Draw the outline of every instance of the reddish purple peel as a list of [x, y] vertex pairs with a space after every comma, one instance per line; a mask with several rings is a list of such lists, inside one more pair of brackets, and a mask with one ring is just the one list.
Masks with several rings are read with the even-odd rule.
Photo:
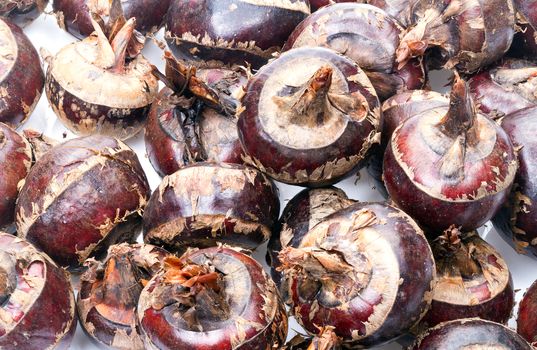
[[[92, 24], [95, 30], [94, 34], [84, 40], [70, 44], [64, 47], [53, 57], [48, 60], [46, 83], [46, 93], [52, 108], [64, 125], [76, 134], [83, 135], [101, 134], [124, 140], [134, 136], [142, 129], [151, 106], [158, 92], [158, 82], [152, 73], [152, 66], [141, 54], [143, 41], [134, 30], [136, 18], [127, 19], [115, 13], [105, 25], [96, 17]], [[111, 5], [120, 6], [119, 0], [114, 0]], [[79, 81], [85, 76], [87, 80], [84, 85]]]
[[423, 57], [426, 53], [430, 66], [436, 69], [443, 68], [456, 68], [461, 72], [471, 74], [501, 58], [509, 49], [514, 35], [515, 13], [512, 2], [508, 0], [478, 1], [470, 3], [462, 1], [452, 1], [448, 2], [437, 0], [438, 1], [418, 2], [414, 4], [408, 27], [402, 36], [400, 45], [397, 49], [397, 61], [400, 67], [405, 65], [413, 57]]
[[517, 325], [517, 332], [525, 338], [529, 342], [533, 344], [537, 344], [537, 320], [535, 317], [537, 310], [537, 283], [533, 283], [528, 289], [525, 293], [523, 298], [520, 304], [518, 312]]
[[407, 120], [394, 132], [384, 157], [384, 180], [389, 193], [395, 203], [427, 228], [430, 235], [438, 235], [452, 224], [465, 230], [472, 230], [478, 228], [493, 216], [505, 200], [512, 185], [517, 167], [517, 163], [514, 149], [506, 133], [491, 120], [476, 112], [468, 95], [465, 83], [459, 83], [460, 88], [452, 90], [450, 109], [440, 107], [426, 111]]
[[271, 274], [273, 279], [279, 287], [283, 275], [277, 270], [281, 263], [278, 257], [279, 252], [289, 246], [298, 248], [302, 239], [307, 233], [314, 226], [327, 216], [354, 203], [354, 200], [348, 199], [346, 195], [342, 190], [332, 187], [327, 188], [311, 189], [305, 189], [299, 193], [289, 201], [284, 209], [282, 214], [271, 235], [267, 248], [266, 262], [271, 268]]
[[166, 77], [158, 76], [168, 86], [161, 91], [151, 109], [145, 131], [146, 149], [152, 165], [161, 176], [170, 175], [183, 166], [196, 162], [205, 161], [242, 164], [244, 154], [238, 138], [235, 113], [239, 103], [237, 99], [247, 81], [246, 72], [240, 69], [233, 70], [225, 69], [212, 69], [194, 70], [177, 61], [168, 52], [167, 56]]
[[[216, 349], [231, 349], [252, 350], [283, 346], [287, 332], [287, 316], [274, 284], [255, 260], [248, 256], [228, 248], [217, 247], [208, 249], [188, 251], [181, 259], [167, 260], [164, 269], [152, 279], [142, 292], [138, 309], [138, 316], [145, 335], [145, 346], [166, 349], [187, 348], [197, 350]], [[172, 290], [182, 295], [181, 302], [174, 298]]]
[[73, 269], [79, 268], [85, 259], [105, 251], [109, 245], [119, 242], [132, 240], [141, 221], [141, 213], [149, 196], [149, 185], [138, 159], [132, 150], [120, 141], [102, 136], [92, 136], [68, 141], [54, 148], [44, 155], [33, 167], [21, 191], [16, 208], [18, 232], [44, 250], [58, 263]]
[[518, 160], [520, 165], [510, 194], [507, 201], [493, 220], [495, 226], [506, 240], [520, 253], [526, 253], [537, 257], [537, 233], [535, 229], [537, 222], [537, 216], [533, 206], [536, 200], [535, 196], [537, 184], [534, 179], [537, 171], [534, 160], [537, 153], [537, 146], [532, 135], [537, 129], [535, 122], [537, 107], [531, 107], [510, 115], [502, 120], [502, 128], [507, 132], [518, 151]]
[[[292, 184], [317, 187], [335, 183], [353, 170], [362, 166], [372, 145], [379, 142], [380, 110], [378, 98], [365, 73], [352, 61], [326, 48], [299, 48], [286, 52], [260, 70], [248, 83], [242, 102], [238, 123], [239, 137], [246, 155], [245, 160], [279, 181]], [[323, 70], [332, 70], [330, 83], [318, 84], [323, 78]]]
[[69, 277], [67, 273], [52, 262], [48, 257], [41, 253], [26, 241], [4, 233], [0, 233], [0, 275], [7, 273], [16, 278], [14, 284], [6, 284], [0, 282], [3, 300], [0, 310], [2, 317], [0, 324], [0, 347], [8, 349], [15, 348], [21, 348], [31, 350], [39, 350], [51, 348], [60, 349], [67, 349], [73, 337], [76, 326], [76, 314], [74, 304], [74, 296]]
[[152, 195], [144, 212], [144, 240], [149, 243], [166, 246], [170, 251], [182, 251], [191, 246], [204, 247], [213, 246], [219, 243], [226, 243], [252, 249], [268, 239], [279, 211], [279, 202], [275, 185], [262, 173], [252, 168], [236, 164], [197, 163], [182, 168], [172, 175], [165, 177], [159, 187]]
[[449, 104], [449, 99], [445, 96], [433, 91], [421, 90], [413, 90], [399, 93], [388, 99], [383, 103], [382, 108], [383, 121], [381, 135], [381, 143], [373, 149], [371, 158], [368, 163], [368, 171], [376, 181], [377, 189], [386, 197], [388, 196], [382, 178], [382, 164], [384, 154], [393, 133], [405, 120], [431, 109], [442, 107], [447, 107]]
[[0, 18], [0, 45], [2, 57], [0, 59], [0, 122], [5, 123], [15, 128], [21, 125], [30, 115], [33, 111], [42, 93], [45, 80], [39, 56], [36, 50], [28, 38], [19, 27], [8, 20], [4, 18]]
[[377, 7], [361, 4], [342, 3], [328, 6], [317, 11], [297, 26], [286, 43], [284, 50], [307, 46], [311, 47], [318, 46], [329, 48], [347, 56], [358, 64], [368, 75], [380, 99], [384, 100], [398, 92], [408, 89], [418, 89], [423, 88], [427, 80], [424, 66], [421, 61], [413, 60], [406, 66], [399, 70], [395, 62], [396, 56], [395, 50], [399, 44], [399, 38], [404, 30], [395, 19]]
[[[284, 272], [285, 279], [282, 288], [293, 313], [301, 325], [311, 334], [319, 333], [319, 327], [331, 326], [346, 346], [374, 346], [388, 341], [404, 333], [419, 321], [430, 304], [435, 277], [435, 267], [430, 248], [418, 226], [405, 214], [394, 208], [383, 204], [357, 203], [330, 215], [311, 229], [303, 238], [298, 248], [287, 247], [278, 255], [283, 265], [278, 269]], [[363, 250], [367, 248], [367, 255]]]
[[536, 106], [537, 100], [533, 93], [537, 82], [537, 67], [532, 62], [519, 59], [507, 59], [497, 65], [471, 78], [468, 82], [473, 96], [480, 111], [486, 115], [494, 119], [498, 119], [516, 112], [525, 108]]
[[0, 229], [5, 228], [13, 224], [15, 216], [15, 204], [19, 192], [18, 187], [20, 183], [27, 175], [30, 169], [32, 158], [32, 151], [29, 143], [20, 135], [14, 130], [0, 122], [0, 180], [0, 210]]
[[166, 39], [170, 48], [178, 58], [201, 66], [208, 65], [232, 65], [251, 66], [256, 69], [265, 64], [283, 45], [294, 28], [309, 15], [309, 3], [304, 0], [287, 0], [259, 3], [248, 1], [222, 0], [205, 0], [183, 1], [173, 0], [168, 13], [166, 28]]
[[453, 226], [432, 243], [437, 269], [437, 283], [433, 292], [433, 301], [431, 307], [419, 325], [418, 330], [434, 326], [440, 323], [468, 317], [475, 317], [500, 323], [505, 324], [511, 316], [514, 303], [514, 291], [513, 282], [506, 263], [497, 251], [474, 232], [462, 233]]
[[466, 318], [440, 324], [439, 325], [426, 331], [419, 336], [414, 344], [408, 349], [413, 350], [444, 349], [443, 350], [471, 349], [506, 349], [529, 350], [534, 349], [524, 339], [508, 327], [496, 323], [475, 318]]
[[[79, 39], [83, 39], [93, 33], [94, 30], [91, 22], [90, 11], [106, 18], [110, 15], [110, 5], [101, 7], [104, 2], [100, 1], [78, 0], [53, 0], [53, 10], [57, 18], [59, 26], [67, 31]], [[171, 0], [122, 0], [121, 3], [125, 18], [137, 18], [136, 30], [146, 35], [156, 32], [161, 27]]]
[[77, 303], [79, 317], [81, 324], [88, 335], [101, 343], [115, 348], [140, 350], [144, 348], [137, 324], [136, 309], [140, 295], [145, 283], [162, 268], [165, 257], [169, 255], [165, 250], [150, 245], [128, 244], [110, 246], [106, 259], [102, 262], [90, 259], [85, 262], [87, 270], [81, 277], [81, 285]]

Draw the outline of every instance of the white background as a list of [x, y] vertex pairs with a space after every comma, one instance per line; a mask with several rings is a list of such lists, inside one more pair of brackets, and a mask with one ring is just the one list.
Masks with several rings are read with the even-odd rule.
[[[482, 230], [484, 238], [501, 252], [512, 272], [515, 285], [517, 301], [519, 301], [527, 287], [537, 278], [537, 261], [519, 255], [503, 241], [489, 224]], [[72, 36], [60, 29], [57, 24], [54, 15], [43, 15], [23, 29], [38, 50], [44, 48], [54, 55], [65, 45], [75, 40]], [[73, 134], [66, 130], [58, 120], [49, 105], [44, 93], [31, 118], [19, 129], [32, 128], [43, 132], [48, 136], [61, 140], [65, 132], [68, 138], [74, 138]], [[379, 201], [383, 199], [374, 188], [374, 183], [365, 170], [362, 170], [360, 176], [354, 176], [336, 185], [345, 191], [350, 198], [366, 201]], [[152, 190], [158, 186], [160, 179], [150, 164], [146, 155], [142, 133], [127, 142], [137, 153], [149, 180]], [[97, 349], [100, 348], [84, 334], [79, 325], [71, 349]], [[162, 53], [153, 42], [148, 42], [143, 53], [152, 63], [163, 69]], [[288, 201], [292, 197], [302, 189], [298, 187], [279, 184], [282, 209]], [[432, 72], [431, 77], [431, 85], [438, 91], [445, 91], [447, 73], [443, 72]], [[264, 263], [265, 245], [254, 254], [258, 261]], [[301, 330], [293, 319], [290, 324], [290, 337], [295, 334], [293, 330]], [[394, 350], [402, 347], [396, 344], [390, 344], [376, 349]], [[515, 328], [516, 309], [509, 325]], [[162, 39], [162, 30], [157, 37]]]

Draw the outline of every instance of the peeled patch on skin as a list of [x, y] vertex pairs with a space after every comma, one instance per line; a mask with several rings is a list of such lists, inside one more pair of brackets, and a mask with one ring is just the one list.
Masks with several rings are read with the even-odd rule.
[[[336, 118], [325, 119], [325, 122], [314, 125], [292, 122], [295, 115], [293, 110], [286, 108], [282, 108], [282, 103], [275, 97], [273, 92], [286, 93], [285, 89], [292, 89], [308, 82], [318, 69], [328, 62], [317, 57], [297, 57], [289, 61], [280, 69], [268, 77], [259, 98], [259, 119], [266, 133], [274, 140], [282, 145], [299, 150], [305, 148], [320, 148], [328, 146], [340, 137], [347, 127], [348, 119], [342, 112], [334, 111], [339, 116]], [[349, 92], [345, 76], [338, 70], [334, 68], [330, 90], [332, 94], [345, 94]], [[365, 112], [362, 117], [366, 116]]]
[[101, 17], [105, 17], [109, 16], [110, 12], [111, 2], [110, 0], [87, 0], [87, 6], [91, 12], [95, 13], [101, 16]]
[[[18, 53], [18, 48], [11, 30], [4, 21], [0, 20], [0, 84], [8, 76], [15, 63], [17, 59]], [[0, 91], [0, 102], [2, 97], [2, 93]], [[2, 105], [0, 103], [0, 109], [2, 109]]]
[[98, 50], [98, 42], [96, 37], [92, 36], [82, 41], [71, 44], [62, 49], [53, 59], [49, 67], [49, 74], [61, 87], [84, 102], [121, 109], [131, 109], [145, 107], [152, 103], [158, 91], [158, 81], [151, 73], [151, 65], [144, 57], [138, 56], [125, 66], [126, 74], [117, 74], [95, 66]]
[[[330, 189], [316, 189], [311, 191], [308, 197], [309, 199], [309, 209], [311, 216], [309, 220], [308, 231], [311, 229], [329, 215], [354, 203], [354, 201], [346, 198], [346, 194], [342, 193], [337, 195]], [[286, 244], [282, 244], [282, 246], [287, 246], [288, 241]]]

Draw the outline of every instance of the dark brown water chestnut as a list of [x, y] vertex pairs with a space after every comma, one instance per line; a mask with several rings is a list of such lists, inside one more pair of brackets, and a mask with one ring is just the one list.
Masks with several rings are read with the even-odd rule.
[[428, 63], [434, 68], [455, 68], [465, 73], [472, 73], [501, 58], [507, 51], [511, 45], [514, 33], [515, 17], [515, 11], [511, 0], [480, 0], [470, 1], [418, 0], [413, 2], [411, 24], [407, 29], [402, 37], [400, 45], [397, 51], [397, 61], [400, 67], [404, 66], [412, 57], [420, 57], [427, 53], [429, 57]]
[[[14, 222], [15, 214], [15, 203], [18, 196], [20, 186], [29, 172], [32, 162], [32, 149], [28, 141], [7, 125], [0, 122], [0, 228], [5, 230]], [[8, 231], [13, 231], [10, 227]]]
[[74, 295], [69, 276], [65, 270], [59, 267], [47, 256], [23, 239], [4, 233], [0, 233], [0, 349], [14, 349], [35, 350], [52, 349], [65, 350], [69, 348], [75, 332], [77, 321]]
[[526, 342], [522, 337], [509, 328], [500, 324], [475, 318], [468, 318], [443, 323], [423, 333], [409, 350], [504, 350], [512, 349], [521, 350], [531, 350], [534, 348]]
[[58, 117], [66, 127], [76, 134], [87, 135], [96, 133], [115, 137], [123, 140], [132, 137], [142, 129], [151, 105], [158, 91], [158, 82], [152, 73], [152, 65], [139, 53], [144, 44], [134, 34], [135, 18], [125, 21], [124, 17], [119, 17], [111, 24], [106, 26], [93, 21], [95, 32], [92, 36], [64, 47], [57, 55], [49, 59], [46, 82], [46, 93], [52, 107]]
[[515, 151], [506, 133], [492, 120], [481, 114], [477, 113], [466, 83], [456, 75], [451, 94], [449, 107], [431, 109], [406, 120], [393, 134], [385, 153], [383, 168], [384, 181], [389, 194], [395, 204], [423, 225], [432, 236], [439, 234], [453, 224], [465, 231], [471, 231], [481, 226], [493, 216], [507, 198], [517, 170], [517, 163]]
[[531, 107], [512, 114], [504, 118], [501, 123], [502, 127], [507, 133], [518, 151], [519, 168], [516, 175], [513, 187], [507, 201], [493, 220], [494, 225], [506, 240], [520, 253], [528, 253], [537, 258], [537, 210], [533, 207], [537, 199], [537, 166], [535, 162], [537, 151], [537, 143], [534, 136], [537, 131], [537, 107]]
[[52, 4], [59, 26], [81, 40], [93, 33], [94, 29], [91, 22], [91, 13], [94, 13], [105, 19], [115, 16], [114, 11], [120, 9], [126, 18], [136, 18], [136, 25], [135, 29], [143, 35], [154, 33], [161, 27], [169, 6], [171, 0], [53, 0]]
[[123, 243], [111, 246], [108, 250], [108, 255], [102, 262], [89, 258], [84, 264], [87, 269], [80, 279], [81, 283], [77, 301], [77, 305], [80, 322], [86, 333], [99, 342], [117, 349], [143, 350], [144, 348], [137, 323], [136, 309], [142, 289], [145, 285], [163, 266], [163, 261], [169, 254], [162, 249], [151, 245]]
[[164, 350], [179, 349], [203, 350], [208, 349], [232, 350], [280, 349], [285, 342], [287, 331], [287, 314], [274, 283], [254, 259], [244, 254], [225, 247], [213, 247], [201, 250], [190, 250], [180, 258], [166, 258], [164, 269], [155, 276], [142, 291], [137, 311], [139, 322], [145, 336], [145, 344], [147, 348]]
[[199, 66], [215, 65], [250, 65], [254, 68], [258, 68], [265, 64], [269, 58], [283, 46], [289, 35], [298, 24], [309, 15], [310, 11], [308, 0], [194, 0], [188, 1], [172, 0], [167, 18], [166, 29], [166, 41], [176, 57]]
[[396, 52], [403, 29], [396, 20], [379, 8], [365, 4], [347, 3], [327, 6], [312, 14], [295, 29], [286, 43], [284, 49], [296, 48], [306, 46], [320, 46], [330, 48], [351, 58], [365, 71], [375, 88], [380, 99], [383, 100], [402, 90], [422, 88], [426, 82], [426, 73], [423, 64], [418, 60], [413, 61], [399, 70], [396, 63]]
[[324, 327], [318, 336], [310, 337], [305, 337], [301, 335], [297, 335], [288, 342], [281, 350], [341, 350], [340, 342], [340, 338], [335, 334], [333, 327]]
[[537, 312], [537, 282], [534, 282], [530, 287], [525, 293], [520, 303], [518, 312], [517, 325], [517, 332], [522, 336], [529, 342], [533, 344], [534, 346], [537, 345], [537, 319], [535, 316]]
[[537, 105], [537, 65], [529, 61], [518, 59], [507, 59], [498, 65], [482, 72], [471, 78], [468, 82], [472, 94], [478, 105], [481, 112], [494, 119], [500, 118], [522, 109]]
[[238, 98], [247, 82], [247, 71], [239, 68], [233, 69], [224, 68], [204, 69], [197, 70], [192, 67], [188, 67], [174, 59], [170, 54], [166, 52], [167, 68], [166, 77], [161, 77], [169, 87], [162, 89], [151, 108], [145, 131], [146, 150], [153, 167], [161, 176], [170, 175], [181, 167], [194, 162], [207, 161], [242, 164], [243, 151], [238, 137], [235, 114], [238, 104]]
[[45, 80], [39, 56], [33, 45], [28, 38], [19, 27], [8, 20], [0, 17], [0, 121], [16, 128], [26, 120], [34, 109], [42, 93]]
[[368, 164], [368, 172], [377, 183], [376, 187], [386, 198], [388, 195], [382, 179], [382, 169], [383, 157], [392, 135], [396, 128], [400, 126], [405, 120], [409, 118], [435, 108], [449, 106], [449, 99], [445, 96], [439, 93], [433, 91], [419, 90], [412, 90], [399, 93], [393, 96], [384, 102], [382, 106], [382, 117], [383, 121], [381, 135], [381, 143], [374, 146]]
[[164, 178], [160, 185], [153, 193], [144, 212], [144, 240], [148, 243], [165, 247], [172, 251], [182, 251], [189, 247], [209, 247], [221, 242], [249, 249], [253, 249], [269, 239], [271, 231], [279, 212], [279, 202], [277, 188], [269, 178], [254, 168], [236, 164], [222, 164], [200, 162], [187, 166]]
[[74, 269], [79, 267], [89, 257], [104, 253], [109, 245], [134, 239], [141, 222], [141, 213], [150, 195], [150, 189], [145, 175], [136, 155], [127, 145], [115, 139], [99, 135], [95, 135], [71, 140], [55, 147], [44, 155], [32, 168], [19, 195], [16, 208], [16, 222], [18, 234], [27, 239], [49, 255], [60, 265]]
[[282, 262], [281, 270], [285, 273], [284, 289], [293, 314], [309, 333], [319, 334], [319, 327], [332, 326], [337, 336], [341, 337], [345, 347], [369, 347], [392, 340], [406, 332], [420, 320], [430, 305], [436, 274], [436, 269], [431, 249], [422, 231], [410, 217], [398, 209], [383, 203], [356, 203], [329, 216], [306, 234], [298, 248], [288, 247], [283, 250], [279, 257]]
[[380, 142], [380, 104], [374, 89], [366, 75], [353, 61], [327, 48], [300, 48], [288, 51], [262, 68], [248, 83], [242, 102], [238, 124], [239, 136], [247, 156], [245, 161], [252, 164], [278, 181], [297, 185], [320, 186], [334, 183], [363, 164], [371, 145]]
[[4, 0], [0, 2], [0, 17], [6, 17], [14, 21], [18, 24], [22, 26], [32, 21], [40, 15], [45, 9], [48, 3], [48, 0]]
[[437, 269], [437, 283], [434, 289], [431, 308], [423, 319], [420, 326], [428, 328], [443, 322], [464, 318], [475, 317], [505, 324], [510, 317], [514, 306], [514, 297], [513, 282], [507, 264], [500, 254], [489, 244], [479, 237], [475, 231], [462, 233], [455, 227], [451, 227], [432, 243], [432, 247]]
[[271, 268], [271, 274], [274, 281], [279, 285], [281, 280], [282, 274], [277, 269], [281, 265], [278, 256], [282, 249], [288, 246], [298, 248], [303, 238], [307, 232], [323, 219], [329, 215], [354, 203], [341, 189], [333, 187], [326, 187], [328, 188], [305, 189], [300, 192], [287, 203], [280, 218], [273, 231], [268, 244], [266, 257], [267, 263]]

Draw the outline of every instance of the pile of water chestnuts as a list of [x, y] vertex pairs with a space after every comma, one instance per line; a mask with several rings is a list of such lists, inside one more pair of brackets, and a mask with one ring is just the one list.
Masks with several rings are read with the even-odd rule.
[[[449, 350], [532, 349], [537, 343], [537, 282], [517, 296], [516, 271], [509, 268], [515, 252], [531, 258], [523, 261], [530, 266], [537, 258], [537, 109], [537, 6], [531, 0], [162, 0], [11, 0], [0, 2], [0, 349], [70, 349], [76, 336], [112, 349], [323, 350], [362, 349], [397, 343], [409, 350]], [[70, 41], [52, 54], [46, 42], [35, 42], [30, 28], [42, 26], [40, 16], [58, 25], [51, 28]], [[450, 76], [444, 89], [432, 90], [438, 85], [436, 69]], [[506, 243], [484, 234], [483, 226], [497, 230]], [[49, 104], [34, 113], [44, 91]], [[516, 330], [508, 327], [516, 311]]]

